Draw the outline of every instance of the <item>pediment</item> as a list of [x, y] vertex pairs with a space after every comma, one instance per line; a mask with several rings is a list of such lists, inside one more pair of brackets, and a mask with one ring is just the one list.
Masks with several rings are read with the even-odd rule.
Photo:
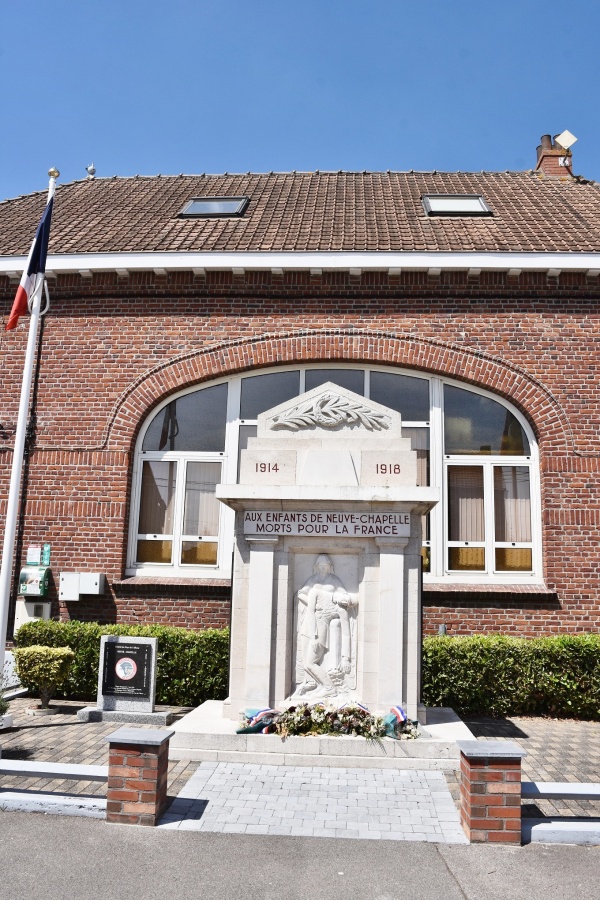
[[348, 432], [360, 432], [364, 435], [377, 433], [386, 438], [401, 438], [401, 414], [331, 382], [326, 383], [279, 405], [261, 414], [258, 418], [258, 437], [287, 437], [294, 436], [307, 438], [322, 437], [331, 434], [339, 437]]

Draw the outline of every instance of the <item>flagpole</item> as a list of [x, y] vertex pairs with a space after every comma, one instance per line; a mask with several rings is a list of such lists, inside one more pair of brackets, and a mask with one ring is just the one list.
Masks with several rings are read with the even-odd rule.
[[[30, 395], [34, 366], [45, 274], [37, 277], [31, 304], [29, 330], [22, 380], [19, 408], [14, 443], [10, 484], [7, 505], [2, 560], [0, 571], [0, 688], [4, 666], [12, 571], [13, 565], [24, 451], [29, 411]], [[48, 173], [50, 177], [47, 200], [48, 204], [55, 193], [56, 181], [60, 174], [57, 169], [51, 168]]]

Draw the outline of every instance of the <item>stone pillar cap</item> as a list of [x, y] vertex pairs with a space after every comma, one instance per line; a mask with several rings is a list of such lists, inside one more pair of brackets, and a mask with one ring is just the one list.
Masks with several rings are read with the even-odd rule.
[[104, 737], [104, 741], [111, 743], [130, 744], [134, 744], [150, 746], [151, 745], [159, 746], [168, 741], [175, 732], [171, 729], [160, 730], [155, 729], [128, 728], [124, 727]]
[[527, 751], [521, 747], [514, 741], [498, 741], [458, 740], [457, 745], [462, 754], [470, 758], [511, 758], [509, 757], [523, 758], [527, 756]]

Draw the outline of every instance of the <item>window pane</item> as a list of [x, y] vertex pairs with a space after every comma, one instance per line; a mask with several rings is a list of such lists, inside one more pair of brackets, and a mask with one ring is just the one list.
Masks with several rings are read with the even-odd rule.
[[361, 370], [339, 369], [328, 369], [326, 370], [307, 370], [305, 374], [305, 390], [309, 391], [320, 385], [330, 381], [344, 388], [360, 395], [364, 395], [364, 374]]
[[425, 210], [428, 215], [464, 215], [473, 216], [492, 215], [491, 210], [481, 195], [424, 195], [422, 199]]
[[449, 550], [449, 569], [457, 571], [485, 571], [485, 551], [483, 547], [451, 547]]
[[496, 542], [531, 542], [531, 521], [529, 473], [528, 467], [520, 466], [495, 466], [494, 471], [495, 536]]
[[220, 504], [215, 495], [215, 486], [220, 480], [221, 463], [187, 462], [186, 471], [183, 535], [214, 536], [218, 534], [219, 511]]
[[[430, 483], [429, 476], [429, 443], [430, 433], [429, 428], [402, 428], [402, 437], [411, 439], [411, 449], [417, 453], [417, 486], [428, 486]], [[422, 540], [430, 540], [430, 516], [428, 512], [421, 517], [422, 531]], [[430, 572], [430, 552], [428, 547], [427, 552], [424, 556], [424, 572]]]
[[429, 439], [430, 433], [428, 428], [402, 428], [402, 438], [410, 438], [411, 442], [411, 449], [417, 453], [417, 486], [426, 486], [430, 484], [429, 467]]
[[204, 541], [199, 542], [189, 541], [183, 541], [181, 552], [181, 564], [190, 565], [216, 565], [217, 559], [218, 544], [216, 542]]
[[140, 563], [171, 563], [172, 551], [172, 542], [168, 540], [138, 540], [137, 545], [137, 550], [136, 561]]
[[514, 572], [519, 571], [532, 571], [532, 551], [528, 548], [496, 548], [495, 553], [495, 567], [496, 571]]
[[259, 414], [280, 404], [294, 397], [299, 394], [300, 376], [299, 371], [261, 375], [244, 378], [241, 385], [241, 396], [240, 419], [255, 419]]
[[445, 454], [475, 454], [530, 455], [530, 449], [526, 436], [514, 415], [499, 403], [475, 393], [446, 385], [444, 389], [444, 410]]
[[431, 549], [427, 546], [421, 547], [422, 569], [423, 573], [429, 573], [431, 570]]
[[400, 412], [402, 418], [411, 421], [429, 421], [430, 417], [429, 386], [428, 380], [390, 373], [380, 372], [372, 370], [370, 376], [370, 398], [376, 402]]
[[247, 197], [234, 197], [230, 198], [225, 197], [221, 198], [196, 198], [188, 202], [182, 211], [180, 215], [184, 217], [189, 216], [227, 216], [240, 215], [244, 211], [248, 201]]
[[173, 513], [175, 490], [176, 471], [177, 463], [164, 461], [143, 461], [138, 534], [173, 534]]
[[483, 468], [479, 466], [453, 466], [448, 468], [449, 541], [484, 541], [485, 537], [484, 521], [483, 482]]
[[241, 451], [248, 448], [248, 441], [250, 437], [256, 437], [257, 431], [257, 425], [241, 425], [239, 429], [238, 460], [238, 481], [239, 479], [241, 456]]
[[149, 427], [143, 440], [143, 450], [152, 451], [162, 450], [216, 452], [224, 452], [227, 405], [227, 384], [221, 384], [185, 395], [174, 400], [156, 415]]

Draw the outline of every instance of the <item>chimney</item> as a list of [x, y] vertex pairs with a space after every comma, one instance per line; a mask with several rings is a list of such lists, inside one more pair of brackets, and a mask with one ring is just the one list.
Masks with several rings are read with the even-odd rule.
[[534, 171], [543, 173], [548, 176], [556, 176], [564, 178], [572, 175], [572, 154], [570, 149], [566, 149], [557, 142], [556, 137], [562, 137], [565, 132], [560, 135], [556, 135], [554, 140], [550, 134], [542, 135], [540, 144], [537, 148], [537, 164]]

